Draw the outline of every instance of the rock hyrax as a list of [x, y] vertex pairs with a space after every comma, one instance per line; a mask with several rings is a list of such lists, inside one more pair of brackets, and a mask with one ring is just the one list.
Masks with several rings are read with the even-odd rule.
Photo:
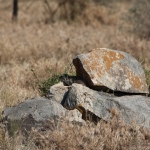
[[82, 77], [74, 76], [69, 76], [68, 74], [64, 74], [59, 77], [59, 78], [61, 82], [64, 82], [62, 83], [66, 86], [70, 86], [74, 83], [83, 84], [81, 85], [86, 86], [86, 84]]

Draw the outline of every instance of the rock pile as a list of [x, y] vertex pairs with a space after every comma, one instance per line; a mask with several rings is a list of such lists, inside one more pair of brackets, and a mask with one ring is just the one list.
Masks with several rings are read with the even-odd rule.
[[[150, 119], [150, 98], [142, 95], [143, 94], [148, 93], [148, 86], [147, 86], [144, 72], [140, 64], [137, 60], [125, 52], [101, 48], [99, 49], [95, 49], [86, 54], [82, 54], [77, 56], [73, 59], [73, 64], [75, 65], [76, 71], [77, 76], [72, 79], [67, 76], [67, 80], [73, 85], [64, 86], [62, 82], [59, 83], [50, 87], [49, 93], [47, 98], [35, 98], [26, 100], [22, 103], [14, 107], [9, 107], [4, 110], [2, 115], [3, 117], [3, 121], [7, 123], [9, 129], [11, 129], [14, 122], [20, 125], [24, 128], [29, 130], [34, 126], [42, 126], [44, 121], [54, 118], [58, 118], [65, 117], [67, 112], [69, 115], [69, 121], [84, 122], [82, 119], [91, 121], [95, 123], [102, 119], [108, 122], [112, 115], [111, 109], [116, 109], [120, 118], [124, 120], [125, 122], [130, 124], [135, 119], [136, 123], [142, 126], [149, 127]], [[124, 92], [122, 93], [115, 93], [115, 95], [112, 93], [107, 93], [103, 90], [109, 89], [116, 92]], [[75, 79], [83, 79], [85, 84], [84, 86], [75, 81]], [[60, 77], [63, 78], [63, 82], [65, 82], [65, 75]]]

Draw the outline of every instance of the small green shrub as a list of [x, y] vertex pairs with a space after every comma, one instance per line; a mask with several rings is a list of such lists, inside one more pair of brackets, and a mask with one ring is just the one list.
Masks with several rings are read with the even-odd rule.
[[[41, 81], [38, 77], [34, 69], [31, 69], [32, 72], [35, 79], [36, 83], [35, 83], [38, 88], [39, 91], [41, 96], [46, 96], [48, 92], [48, 90], [50, 87], [51, 86], [58, 83], [60, 80], [59, 79], [60, 73], [57, 73], [57, 71], [53, 69], [50, 69], [49, 74], [50, 74], [48, 79], [44, 80]], [[36, 88], [35, 86], [34, 88]]]
[[39, 91], [42, 97], [43, 96], [47, 96], [48, 90], [50, 87], [51, 86], [58, 83], [60, 81], [59, 78], [60, 74], [53, 74], [51, 77], [40, 83], [38, 83]]
[[51, 86], [58, 83], [59, 81], [60, 83], [60, 81], [59, 77], [63, 74], [67, 74], [73, 76], [75, 76], [76, 75], [75, 70], [72, 63], [70, 63], [64, 67], [64, 71], [62, 72], [57, 72], [59, 71], [55, 68], [56, 69], [49, 69], [48, 74], [49, 72], [49, 78], [48, 78], [44, 80], [39, 79], [39, 78], [34, 69], [31, 69], [31, 71], [35, 79], [35, 82], [36, 86], [32, 88], [36, 88], [38, 87], [39, 92], [41, 96], [47, 96], [48, 92], [48, 91], [50, 87]]

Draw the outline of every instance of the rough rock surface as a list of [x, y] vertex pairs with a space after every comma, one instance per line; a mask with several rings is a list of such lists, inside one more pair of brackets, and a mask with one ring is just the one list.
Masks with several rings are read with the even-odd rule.
[[63, 85], [63, 82], [59, 82], [59, 83], [52, 86], [50, 88], [48, 92], [48, 97], [49, 99], [54, 98], [57, 102], [61, 103], [64, 97], [66, 92], [68, 91], [68, 87]]
[[148, 88], [147, 86], [144, 72], [139, 62], [134, 58], [128, 54], [122, 51], [106, 49], [107, 48], [100, 48], [98, 49], [94, 49], [88, 53], [87, 54], [83, 54], [76, 56], [73, 60], [73, 64], [75, 65], [76, 69], [77, 76], [81, 76], [82, 77], [88, 82], [89, 86], [102, 86], [107, 87], [112, 90], [115, 91], [127, 92], [132, 93], [148, 93]]
[[66, 118], [70, 121], [74, 121], [82, 123], [84, 122], [82, 119], [81, 114], [76, 110], [69, 111], [64, 108], [61, 104], [56, 101], [52, 99], [51, 100], [43, 98], [31, 98], [33, 99], [28, 99], [14, 107], [9, 107], [5, 109], [4, 110], [2, 114], [4, 123], [7, 123], [8, 130], [10, 131], [14, 130], [14, 126], [17, 130], [19, 128], [24, 130], [30, 130], [32, 126], [33, 127], [36, 127], [43, 126], [46, 121], [49, 120], [56, 120], [61, 118], [62, 117], [68, 117]]
[[[53, 98], [54, 99], [61, 104], [62, 104], [65, 97], [68, 91], [68, 87], [66, 86], [64, 86], [63, 82], [59, 82], [59, 83], [52, 86], [50, 88], [48, 92], [48, 98], [51, 99]], [[66, 112], [66, 116], [69, 121], [74, 121], [82, 123], [84, 123], [84, 120], [82, 118], [82, 114], [77, 110], [76, 109], [72, 110], [66, 110], [65, 108]]]
[[39, 97], [35, 98], [28, 99], [18, 105], [14, 107], [10, 107], [6, 108], [3, 112], [3, 117], [6, 118], [7, 116], [7, 120], [14, 120], [23, 119], [30, 115], [31, 116], [37, 121], [40, 121], [51, 118], [51, 117], [56, 116], [60, 117], [60, 116], [65, 114], [65, 111], [63, 107], [57, 102], [53, 100], [49, 100], [44, 98], [37, 98]]
[[66, 99], [65, 100], [64, 105], [67, 109], [71, 109], [78, 108], [82, 114], [85, 110], [86, 111], [90, 112], [95, 115], [100, 119], [101, 117], [102, 119], [107, 121], [111, 118], [112, 114], [110, 112], [111, 109], [115, 108], [118, 110], [120, 118], [122, 118], [126, 123], [130, 123], [134, 120], [135, 120], [137, 124], [149, 127], [150, 119], [150, 98], [148, 97], [142, 96], [140, 95], [124, 96], [117, 97], [107, 93], [96, 91], [93, 90], [79, 84], [73, 84], [69, 91], [69, 92]]
[[82, 114], [76, 109], [72, 110], [68, 110], [68, 112], [66, 109], [66, 116], [69, 121], [73, 122], [74, 121], [78, 123], [85, 123], [85, 122], [82, 118]]

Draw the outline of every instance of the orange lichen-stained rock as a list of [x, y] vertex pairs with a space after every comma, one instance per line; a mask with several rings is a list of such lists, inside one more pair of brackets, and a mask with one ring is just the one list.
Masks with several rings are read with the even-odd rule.
[[128, 92], [131, 93], [148, 93], [148, 86], [147, 86], [144, 72], [139, 62], [134, 58], [130, 55], [122, 51], [106, 49], [107, 48], [97, 48], [99, 49], [94, 49], [88, 53], [86, 54], [82, 54], [77, 56], [73, 59], [73, 63], [76, 69], [77, 76], [79, 76], [83, 77], [86, 82], [87, 82], [89, 86], [94, 87], [106, 87], [114, 91]]

